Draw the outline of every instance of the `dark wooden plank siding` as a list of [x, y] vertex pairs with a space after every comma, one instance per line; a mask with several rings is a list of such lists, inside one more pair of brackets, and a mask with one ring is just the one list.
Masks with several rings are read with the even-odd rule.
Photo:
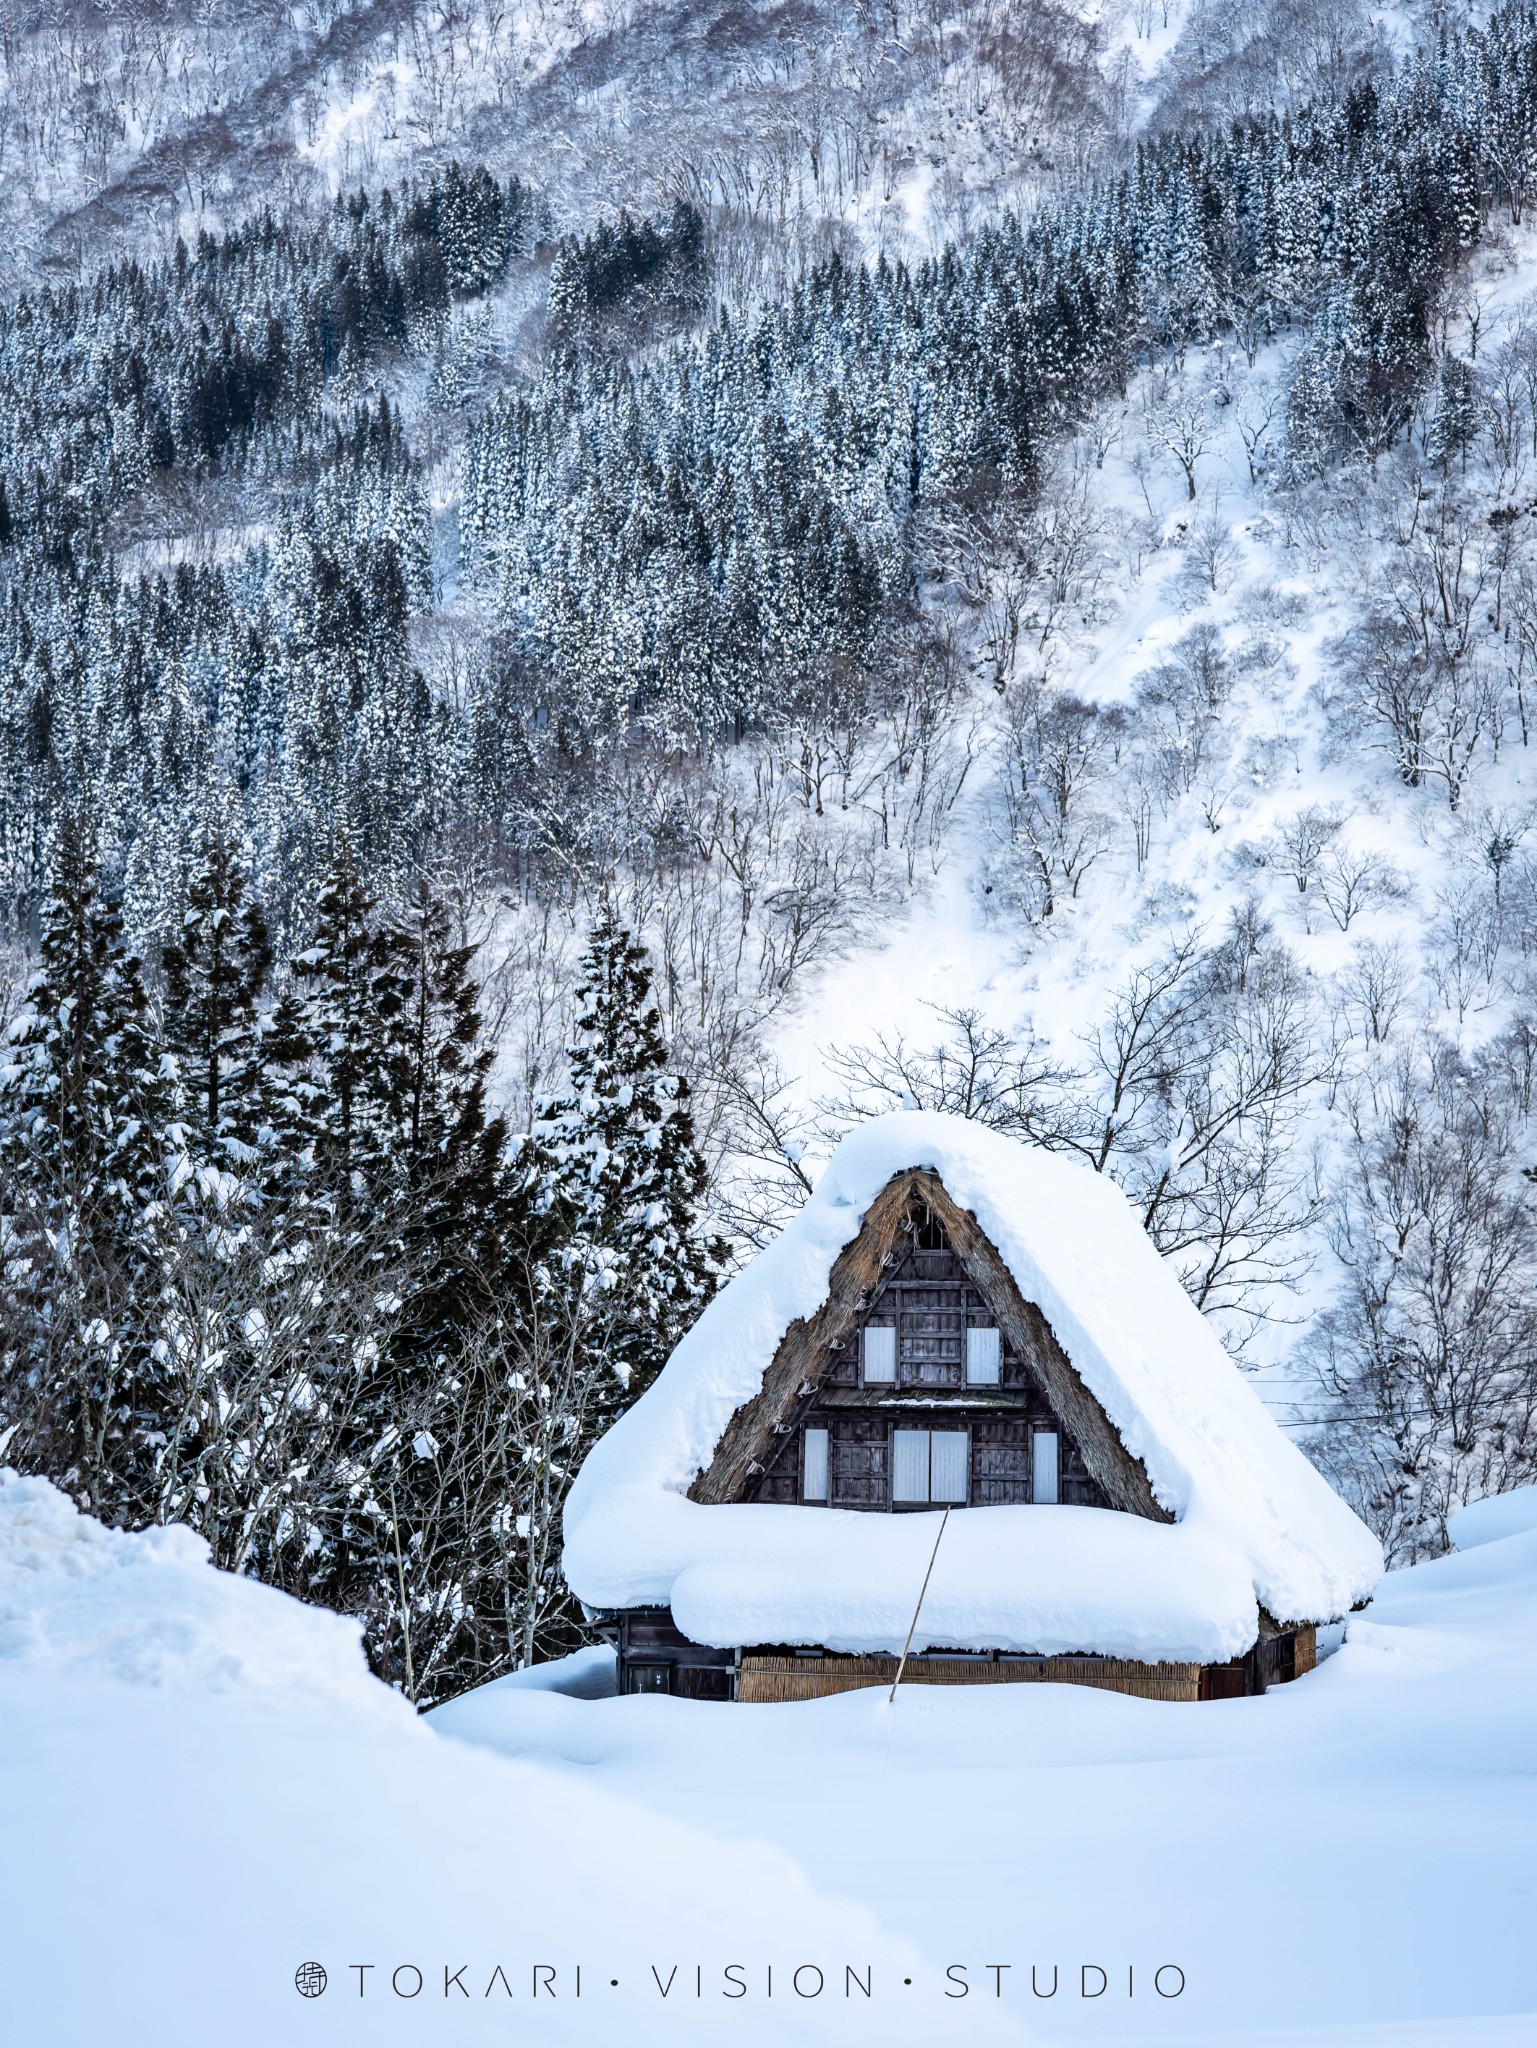
[[858, 1413], [830, 1418], [829, 1473], [829, 1506], [857, 1509], [884, 1509], [890, 1506], [890, 1425], [887, 1417], [879, 1413]]
[[1109, 1508], [1112, 1504], [1098, 1483], [1089, 1473], [1079, 1448], [1065, 1430], [1060, 1430], [1060, 1449], [1059, 1498], [1065, 1504]]
[[[844, 1341], [830, 1348], [824, 1375], [803, 1397], [794, 1423], [780, 1425], [747, 1497], [774, 1504], [801, 1502], [804, 1429], [826, 1428], [829, 1439], [828, 1498], [817, 1505], [874, 1511], [892, 1510], [890, 1432], [899, 1426], [969, 1432], [969, 1505], [1018, 1505], [1031, 1503], [1031, 1437], [1038, 1427], [1058, 1433], [1060, 1501], [1108, 1508], [1108, 1498], [1088, 1472], [1078, 1446], [1049, 1405], [1025, 1364], [1000, 1336], [1000, 1377], [997, 1386], [967, 1386], [965, 1378], [965, 1333], [968, 1328], [1000, 1328], [993, 1306], [968, 1278], [937, 1226], [929, 1226], [929, 1241], [891, 1254]], [[865, 1387], [861, 1370], [861, 1332], [875, 1326], [897, 1331], [897, 1382]]]
[[972, 1503], [979, 1506], [1028, 1504], [1030, 1497], [1029, 1470], [1029, 1436], [1032, 1428], [1026, 1416], [977, 1418], [971, 1425], [971, 1459]]
[[736, 1651], [696, 1644], [678, 1630], [668, 1607], [628, 1610], [617, 1617], [618, 1689], [622, 1694], [653, 1693], [686, 1698], [724, 1701], [736, 1698]]

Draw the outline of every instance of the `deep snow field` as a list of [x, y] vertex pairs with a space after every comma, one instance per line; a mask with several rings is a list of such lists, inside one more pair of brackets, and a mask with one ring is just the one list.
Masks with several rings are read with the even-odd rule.
[[[186, 1531], [120, 1536], [81, 1517], [41, 1479], [0, 1482], [0, 2042], [137, 2048], [385, 2041], [1210, 2041], [1488, 2048], [1537, 2040], [1537, 1488], [1459, 1521], [1462, 1552], [1389, 1578], [1340, 1651], [1297, 1685], [1254, 1700], [1171, 1706], [1056, 1686], [865, 1693], [800, 1705], [751, 1707], [565, 1696], [514, 1678], [420, 1719], [366, 1674], [352, 1625], [210, 1568]], [[307, 1960], [325, 1965], [325, 1994], [301, 2000], [293, 1974]], [[542, 1676], [590, 1690], [602, 1654]], [[1184, 1993], [1159, 1998], [1153, 1974], [1171, 1964]]]

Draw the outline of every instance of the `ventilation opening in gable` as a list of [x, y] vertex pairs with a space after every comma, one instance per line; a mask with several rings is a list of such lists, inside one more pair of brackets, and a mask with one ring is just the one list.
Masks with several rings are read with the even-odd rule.
[[910, 1218], [909, 1224], [915, 1248], [921, 1251], [944, 1252], [950, 1249], [949, 1239], [942, 1225], [929, 1208], [925, 1207]]

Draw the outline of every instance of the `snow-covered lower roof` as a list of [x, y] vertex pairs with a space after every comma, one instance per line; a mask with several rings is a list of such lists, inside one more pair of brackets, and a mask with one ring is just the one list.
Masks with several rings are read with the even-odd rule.
[[565, 1514], [565, 1574], [579, 1597], [595, 1609], [669, 1604], [680, 1629], [703, 1644], [801, 1643], [859, 1652], [901, 1649], [938, 1518], [763, 1504], [702, 1504], [686, 1497], [736, 1411], [756, 1394], [789, 1326], [822, 1306], [835, 1259], [858, 1234], [867, 1208], [894, 1176], [917, 1167], [936, 1172], [952, 1200], [971, 1213], [1147, 1476], [1171, 1523], [1092, 1508], [980, 1507], [951, 1516], [914, 1645], [1219, 1661], [1246, 1650], [1256, 1637], [1258, 1604], [1285, 1622], [1332, 1619], [1368, 1595], [1383, 1570], [1379, 1544], [1271, 1418], [1113, 1183], [1076, 1162], [1015, 1142], [963, 1118], [902, 1112], [863, 1125], [842, 1143], [802, 1213], [707, 1308], [651, 1388], [593, 1449], [571, 1491]]

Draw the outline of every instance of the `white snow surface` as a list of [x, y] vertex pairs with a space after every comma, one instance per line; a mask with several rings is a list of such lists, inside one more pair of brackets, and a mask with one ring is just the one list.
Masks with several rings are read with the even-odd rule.
[[487, 1694], [503, 1689], [556, 1693], [565, 1697], [588, 1700], [614, 1697], [617, 1689], [617, 1658], [615, 1650], [607, 1643], [583, 1648], [564, 1656], [528, 1666], [492, 1681], [478, 1690]]
[[1456, 1549], [1463, 1551], [1537, 1529], [1537, 1485], [1529, 1485], [1473, 1503], [1448, 1518], [1448, 1532]]
[[[989, 1963], [1008, 1965], [998, 2002], [1038, 2038], [1108, 2044], [1197, 2042], [1217, 2048], [1532, 2048], [1537, 2042], [1537, 1946], [1531, 1938], [1537, 1817], [1537, 1529], [1386, 1576], [1328, 1664], [1261, 1697], [1196, 1704], [1156, 1703], [1066, 1685], [904, 1686], [890, 1707], [883, 1687], [795, 1705], [713, 1705], [657, 1697], [579, 1703], [547, 1694], [481, 1689], [430, 1716], [437, 1729], [509, 1756], [539, 1755], [584, 1787], [599, 1782], [667, 1814], [786, 1847], [816, 1883], [869, 1901], [888, 1925], [911, 1930], [937, 1970], [960, 1965], [971, 1992], [940, 2015], [929, 2042], [963, 2041], [978, 2010], [994, 2003]], [[1153, 1970], [1172, 1961], [1185, 1975], [1184, 1993], [1166, 2001], [1152, 1992]], [[1101, 1996], [1081, 1996], [1084, 1966], [1106, 1973]]]
[[0, 1666], [20, 1661], [86, 1684], [100, 1679], [167, 1690], [206, 1693], [250, 1691], [337, 1701], [354, 1710], [395, 1712], [397, 1703], [366, 1672], [357, 1623], [280, 1598], [257, 1582], [211, 1571], [207, 1544], [183, 1525], [127, 1534], [80, 1514], [46, 1479], [9, 1476], [0, 1481]]
[[996, 1246], [1026, 1298], [1040, 1307], [1073, 1365], [1145, 1469], [1172, 1526], [1102, 1509], [981, 1507], [950, 1517], [914, 1644], [1058, 1653], [1076, 1650], [1148, 1659], [1225, 1660], [1254, 1642], [1259, 1602], [1280, 1620], [1328, 1621], [1369, 1595], [1383, 1570], [1379, 1544], [1274, 1422], [1111, 1182], [1080, 1163], [1008, 1139], [965, 1118], [904, 1111], [866, 1122], [841, 1143], [803, 1212], [711, 1303], [652, 1386], [592, 1450], [567, 1500], [564, 1566], [573, 1589], [594, 1608], [668, 1603], [685, 1634], [704, 1643], [801, 1642], [861, 1652], [901, 1649], [936, 1532], [937, 1514], [891, 1516], [756, 1504], [702, 1505], [684, 1497], [738, 1407], [755, 1393], [787, 1327], [822, 1305], [835, 1258], [858, 1233], [870, 1202], [898, 1171], [930, 1167]]
[[[365, 1673], [351, 1624], [212, 1569], [186, 1532], [104, 1532], [41, 1482], [0, 1476], [0, 1842], [0, 2041], [171, 2048], [483, 2041], [544, 2043], [957, 2044], [1067, 2040], [1130, 2048], [1534, 2048], [1537, 1954], [1530, 1937], [1537, 1784], [1537, 1530], [1388, 1577], [1327, 1666], [1262, 1698], [1176, 1706], [1057, 1685], [873, 1690], [786, 1707], [571, 1696], [572, 1660], [467, 1695], [423, 1720]], [[312, 1959], [327, 1970], [324, 1995], [300, 1999], [294, 1971]], [[534, 1992], [534, 1968], [555, 1969], [555, 1995]], [[872, 1988], [849, 1993], [848, 1965]]]
[[[272, 2048], [281, 2043], [713, 2041], [719, 2003], [694, 1998], [695, 1958], [750, 1957], [759, 1973], [852, 1958], [892, 1986], [921, 1972], [920, 1952], [855, 1900], [819, 1892], [784, 1851], [638, 1810], [628, 1797], [529, 1760], [509, 1761], [438, 1738], [402, 1697], [368, 1675], [354, 1623], [210, 1567], [203, 1544], [184, 1528], [125, 1535], [90, 1521], [44, 1480], [0, 1474], [0, 2042], [18, 2047]], [[795, 2013], [795, 2042], [928, 2042], [942, 1999], [942, 1976], [932, 1970], [911, 2011], [822, 2000]], [[481, 1697], [592, 1706], [569, 1695], [572, 1679], [597, 1676], [602, 1650], [563, 1661], [562, 1692], [490, 1685]], [[732, 2011], [732, 2040], [783, 2042], [778, 2007]], [[965, 2030], [983, 2043], [1024, 2037], [1001, 2013]], [[318, 1999], [299, 1996], [294, 1973], [315, 1960], [328, 1978]], [[650, 1972], [675, 1988], [664, 2002]]]

